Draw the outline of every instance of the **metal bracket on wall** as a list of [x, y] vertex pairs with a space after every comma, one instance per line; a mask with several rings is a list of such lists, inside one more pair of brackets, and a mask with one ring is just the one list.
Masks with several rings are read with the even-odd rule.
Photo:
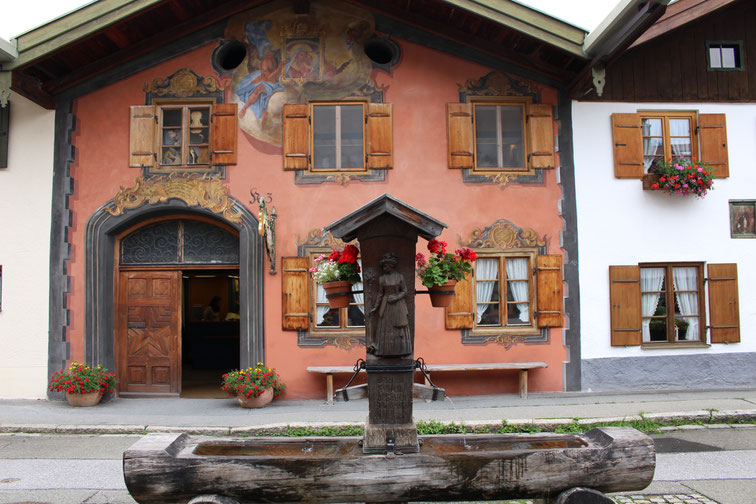
[[605, 65], [601, 63], [597, 63], [597, 64], [593, 66], [591, 70], [594, 88], [595, 88], [598, 96], [602, 96], [604, 87], [606, 80], [606, 70]]
[[264, 197], [260, 196], [258, 202], [259, 202], [258, 223], [258, 232], [260, 236], [264, 237], [265, 248], [270, 262], [270, 269], [269, 274], [273, 275], [276, 274], [276, 247], [275, 243], [276, 215], [275, 207], [273, 207], [269, 213]]

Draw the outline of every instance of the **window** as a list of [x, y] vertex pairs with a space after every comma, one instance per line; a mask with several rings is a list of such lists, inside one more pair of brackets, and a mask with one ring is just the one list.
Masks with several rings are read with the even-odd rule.
[[236, 164], [237, 133], [237, 104], [220, 104], [207, 101], [195, 101], [191, 102], [168, 102], [150, 105], [131, 107], [130, 142], [130, 167], [152, 168], [156, 172], [178, 170], [199, 171], [206, 170], [215, 165]]
[[498, 334], [503, 330], [507, 332], [531, 333], [543, 327], [562, 327], [564, 322], [563, 299], [562, 256], [539, 255], [536, 249], [523, 249], [504, 251], [493, 251], [489, 250], [478, 250], [478, 259], [474, 264], [473, 274], [466, 279], [457, 283], [455, 289], [456, 293], [451, 306], [446, 309], [446, 329], [470, 329], [479, 334]]
[[641, 178], [652, 169], [653, 162], [676, 157], [695, 157], [712, 168], [715, 177], [729, 177], [726, 123], [725, 114], [700, 114], [693, 111], [639, 111], [635, 113], [612, 113], [613, 152], [615, 176], [619, 178]]
[[707, 41], [707, 61], [709, 70], [744, 70], [742, 56], [742, 42], [711, 42]]
[[[699, 262], [680, 263], [645, 263], [634, 266], [610, 266], [611, 343], [615, 346], [641, 345], [645, 346], [702, 345], [706, 343], [706, 329], [709, 329], [710, 343], [731, 343], [740, 342], [738, 305], [737, 268], [735, 264], [707, 264], [708, 278], [704, 279], [704, 264]], [[706, 324], [704, 281], [708, 286], [709, 311], [709, 325]]]
[[299, 104], [284, 105], [283, 133], [284, 170], [306, 170], [314, 172], [342, 171], [363, 172], [372, 169], [385, 169], [393, 167], [392, 110], [391, 104], [360, 102], [326, 102], [303, 105]]
[[669, 113], [654, 113], [647, 115], [642, 111], [641, 119], [643, 139], [644, 173], [648, 173], [655, 162], [662, 162], [667, 159], [676, 158], [692, 158], [697, 149], [696, 139], [693, 134], [695, 122], [695, 113], [691, 112]]
[[475, 263], [474, 289], [475, 307], [475, 328], [520, 328], [533, 326], [532, 295], [533, 291], [532, 278], [532, 255], [527, 256], [498, 256], [492, 257], [480, 256]]
[[510, 172], [533, 173], [536, 168], [553, 168], [555, 163], [553, 117], [552, 106], [547, 104], [534, 104], [523, 101], [488, 101], [468, 103], [447, 103], [448, 131], [448, 162], [450, 168], [461, 168], [479, 172], [503, 171]]

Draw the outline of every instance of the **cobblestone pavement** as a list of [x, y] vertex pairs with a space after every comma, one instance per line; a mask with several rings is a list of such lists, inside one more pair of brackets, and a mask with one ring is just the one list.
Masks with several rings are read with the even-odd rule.
[[623, 495], [614, 495], [610, 497], [618, 504], [718, 504], [717, 502], [703, 495], [695, 493], [689, 494], [672, 494], [650, 495], [631, 494]]

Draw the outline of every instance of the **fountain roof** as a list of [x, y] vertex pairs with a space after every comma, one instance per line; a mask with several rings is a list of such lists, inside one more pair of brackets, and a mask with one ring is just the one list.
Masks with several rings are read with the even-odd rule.
[[410, 206], [395, 197], [384, 194], [326, 227], [326, 231], [330, 231], [332, 235], [345, 241], [350, 241], [358, 237], [358, 230], [363, 226], [384, 215], [389, 215], [414, 227], [418, 230], [418, 234], [429, 241], [439, 235], [448, 225]]

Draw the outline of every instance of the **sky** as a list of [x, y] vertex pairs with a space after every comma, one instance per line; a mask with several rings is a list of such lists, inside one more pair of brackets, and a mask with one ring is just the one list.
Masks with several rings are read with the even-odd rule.
[[[0, 16], [0, 38], [7, 40], [39, 26], [90, 2], [85, 0], [6, 0]], [[619, 0], [516, 0], [522, 3], [589, 31], [594, 29], [609, 13]]]

